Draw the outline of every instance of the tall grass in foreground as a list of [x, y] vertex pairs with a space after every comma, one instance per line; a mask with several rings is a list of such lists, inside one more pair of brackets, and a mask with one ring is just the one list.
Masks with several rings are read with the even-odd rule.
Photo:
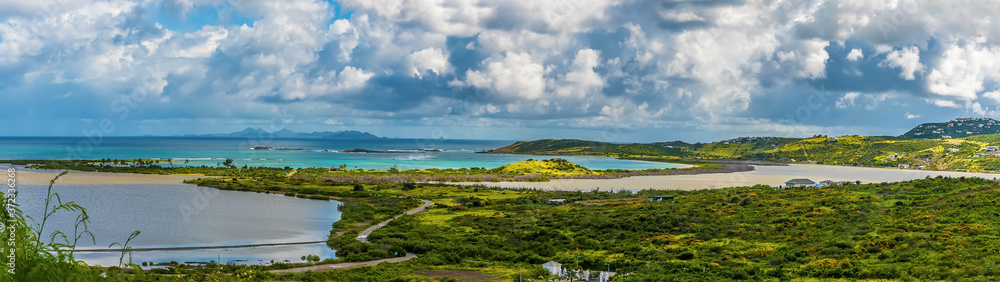
[[[3, 227], [2, 234], [3, 262], [0, 266], [0, 281], [93, 281], [106, 279], [107, 275], [102, 269], [88, 266], [85, 262], [76, 260], [73, 255], [77, 243], [89, 235], [91, 242], [96, 241], [87, 227], [90, 221], [85, 208], [73, 202], [63, 202], [60, 196], [52, 191], [52, 187], [58, 178], [69, 172], [65, 170], [50, 181], [45, 200], [44, 210], [40, 222], [33, 218], [24, 214], [16, 202], [6, 206], [6, 210], [0, 213], [0, 223]], [[46, 235], [45, 228], [51, 216], [61, 211], [77, 214], [72, 236], [58, 230]], [[123, 246], [123, 254], [131, 248]], [[134, 269], [139, 269], [137, 265], [129, 264]]]

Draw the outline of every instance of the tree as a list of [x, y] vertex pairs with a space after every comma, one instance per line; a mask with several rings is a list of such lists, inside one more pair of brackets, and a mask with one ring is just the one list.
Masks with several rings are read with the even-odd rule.
[[356, 183], [353, 186], [353, 191], [364, 191], [364, 188], [362, 184]]
[[234, 164], [233, 163], [234, 160], [230, 158], [228, 158], [221, 164], [223, 165], [231, 168], [235, 168]]
[[404, 183], [402, 189], [402, 190], [407, 191], [412, 190], [416, 188], [416, 185], [413, 183]]

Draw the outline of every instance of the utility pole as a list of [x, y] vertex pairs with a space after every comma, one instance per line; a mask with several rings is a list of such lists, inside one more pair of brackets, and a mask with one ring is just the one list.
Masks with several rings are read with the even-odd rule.
[[522, 280], [522, 275], [523, 267], [519, 267], [519, 280], [517, 281], [521, 282]]

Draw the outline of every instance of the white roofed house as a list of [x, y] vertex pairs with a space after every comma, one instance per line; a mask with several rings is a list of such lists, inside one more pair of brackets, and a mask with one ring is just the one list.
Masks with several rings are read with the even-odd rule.
[[548, 270], [551, 276], [552, 275], [560, 275], [561, 268], [561, 264], [557, 262], [553, 261], [549, 261], [543, 264], [542, 263], [542, 267]]

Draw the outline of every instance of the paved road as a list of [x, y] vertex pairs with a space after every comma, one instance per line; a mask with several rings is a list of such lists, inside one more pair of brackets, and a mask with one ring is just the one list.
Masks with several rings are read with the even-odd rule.
[[401, 215], [399, 215], [372, 226], [359, 233], [356, 239], [364, 243], [371, 243], [366, 239], [372, 232], [384, 226], [393, 220], [404, 215], [411, 215], [420, 213], [426, 210], [426, 208], [434, 204], [433, 202], [426, 200], [421, 200], [424, 204], [417, 208], [408, 211]]
[[[294, 273], [310, 271], [323, 271], [328, 270], [353, 268], [365, 266], [374, 266], [384, 262], [391, 263], [396, 263], [406, 261], [417, 257], [412, 253], [407, 253], [404, 257], [400, 257], [370, 261], [341, 263], [318, 265], [285, 269], [281, 269], [269, 270], [273, 273]], [[426, 208], [434, 204], [433, 202], [421, 199], [423, 205], [375, 225], [366, 229], [359, 234], [356, 239], [364, 243], [371, 243], [366, 239], [370, 233], [384, 226], [393, 220], [404, 215], [412, 215], [420, 213], [426, 210]]]

